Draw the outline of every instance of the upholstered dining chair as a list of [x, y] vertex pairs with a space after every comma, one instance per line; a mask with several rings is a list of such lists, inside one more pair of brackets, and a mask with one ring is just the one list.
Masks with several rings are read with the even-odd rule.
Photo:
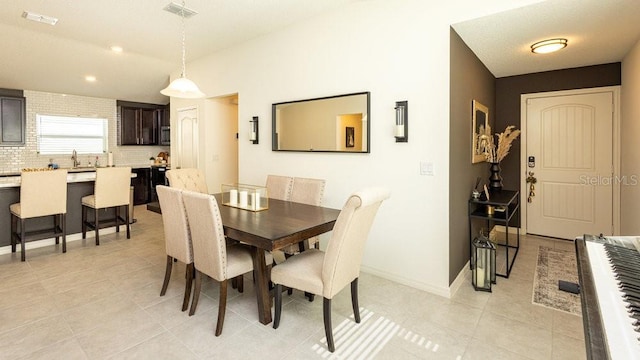
[[[293, 180], [290, 201], [317, 206], [321, 206], [324, 195], [325, 183], [327, 182], [323, 179], [316, 179], [295, 177]], [[304, 244], [301, 242], [298, 247], [294, 245], [284, 249], [285, 253], [294, 254], [304, 249], [300, 246]], [[308, 239], [309, 247], [319, 248], [319, 239], [318, 236]]]
[[[95, 229], [95, 244], [99, 246], [99, 230], [100, 226], [99, 209], [115, 208], [115, 218], [116, 232], [119, 232], [121, 219], [126, 227], [126, 238], [130, 239], [130, 229], [129, 212], [128, 208], [130, 201], [131, 167], [108, 167], [96, 169], [96, 176], [94, 190], [94, 194], [86, 196], [81, 198], [82, 208], [82, 239], [86, 238], [87, 227]], [[89, 209], [94, 209], [94, 221], [90, 222], [87, 215]], [[125, 216], [123, 219], [119, 212], [124, 207]]]
[[182, 311], [187, 310], [190, 300], [194, 274], [193, 252], [190, 232], [182, 195], [183, 190], [160, 185], [156, 187], [162, 215], [163, 225], [165, 237], [165, 247], [167, 256], [165, 274], [161, 291], [159, 296], [165, 296], [171, 275], [174, 259], [182, 262], [186, 265], [185, 286]]
[[[56, 244], [59, 244], [59, 238], [62, 237], [62, 252], [66, 253], [66, 224], [67, 202], [67, 170], [52, 170], [50, 171], [23, 171], [21, 175], [20, 202], [10, 205], [11, 218], [11, 251], [15, 253], [18, 240], [21, 245], [21, 261], [25, 261], [26, 257], [25, 248], [25, 240], [43, 239], [49, 237], [55, 237]], [[54, 225], [51, 233], [30, 234], [26, 233], [26, 219], [34, 218], [54, 215]], [[18, 222], [20, 225], [18, 230]]]
[[[253, 262], [250, 248], [242, 244], [227, 245], [224, 234], [221, 217], [217, 202], [213, 196], [184, 190], [183, 195], [192, 241], [195, 270], [195, 284], [192, 302], [189, 315], [193, 315], [197, 307], [201, 288], [203, 274], [220, 283], [219, 308], [215, 335], [219, 336], [222, 332], [226, 308], [227, 292], [227, 280], [240, 276], [253, 270]], [[272, 262], [272, 257], [268, 254], [266, 260], [267, 264]]]
[[204, 174], [198, 168], [184, 168], [182, 169], [174, 169], [166, 171], [166, 176], [169, 182], [169, 186], [185, 190], [209, 194]]
[[266, 183], [267, 193], [269, 198], [281, 200], [289, 200], [293, 183], [293, 178], [291, 177], [276, 175], [268, 175]]
[[356, 323], [360, 322], [357, 287], [361, 261], [366, 240], [378, 209], [382, 202], [389, 197], [389, 191], [382, 188], [368, 188], [357, 192], [350, 196], [343, 207], [335, 224], [326, 252], [315, 249], [311, 249], [289, 258], [285, 262], [273, 267], [271, 274], [271, 280], [275, 285], [275, 313], [273, 327], [277, 329], [280, 323], [282, 303], [282, 286], [290, 287], [323, 296], [324, 327], [329, 351], [335, 352], [331, 321], [331, 299], [350, 282], [351, 289], [352, 306]]

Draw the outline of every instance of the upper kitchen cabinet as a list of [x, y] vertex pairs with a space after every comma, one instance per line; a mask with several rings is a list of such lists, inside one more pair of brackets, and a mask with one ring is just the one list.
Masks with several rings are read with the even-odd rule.
[[164, 105], [122, 102], [118, 100], [118, 104], [120, 111], [120, 136], [119, 145], [159, 145], [159, 134], [160, 120], [158, 116], [158, 110], [164, 108]]
[[15, 146], [24, 145], [25, 141], [26, 109], [26, 102], [24, 97], [8, 97], [2, 96], [0, 99], [0, 146]]

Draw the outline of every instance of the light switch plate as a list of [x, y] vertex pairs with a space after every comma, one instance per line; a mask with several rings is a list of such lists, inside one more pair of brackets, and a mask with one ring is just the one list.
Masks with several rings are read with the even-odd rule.
[[432, 162], [425, 161], [421, 161], [423, 162], [420, 162], [420, 174], [422, 175], [433, 176], [434, 174], [434, 166]]

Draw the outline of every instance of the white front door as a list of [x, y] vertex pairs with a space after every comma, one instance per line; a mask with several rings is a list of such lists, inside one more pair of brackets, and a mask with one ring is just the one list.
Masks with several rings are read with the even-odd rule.
[[[613, 173], [613, 91], [582, 94], [531, 98], [526, 101], [526, 151], [528, 170], [534, 173], [536, 180], [534, 194], [526, 204], [526, 233], [569, 239], [585, 234], [598, 234], [613, 235], [613, 191], [615, 179]], [[529, 183], [523, 195], [523, 200], [529, 199]]]
[[191, 107], [177, 110], [178, 118], [178, 168], [198, 168], [198, 114], [197, 107]]

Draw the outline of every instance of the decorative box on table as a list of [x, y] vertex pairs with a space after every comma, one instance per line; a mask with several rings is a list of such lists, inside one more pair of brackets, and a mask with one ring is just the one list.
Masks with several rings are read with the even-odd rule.
[[222, 205], [239, 208], [252, 211], [256, 211], [267, 210], [269, 207], [269, 201], [266, 187], [253, 185], [241, 184], [222, 184]]

